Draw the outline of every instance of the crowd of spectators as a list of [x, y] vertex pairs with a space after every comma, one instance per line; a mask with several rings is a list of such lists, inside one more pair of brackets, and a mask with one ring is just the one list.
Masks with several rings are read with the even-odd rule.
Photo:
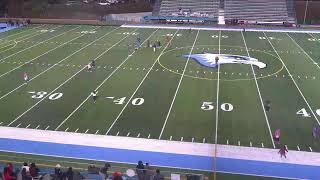
[[[52, 172], [47, 170], [41, 172], [39, 167], [34, 163], [30, 163], [24, 162], [21, 167], [14, 167], [12, 163], [6, 163], [3, 169], [3, 173], [0, 173], [0, 179], [7, 180], [72, 180], [91, 179], [93, 178], [88, 178], [80, 173], [81, 172], [74, 171], [72, 167], [66, 169], [57, 164]], [[165, 180], [164, 175], [161, 174], [159, 169], [152, 168], [148, 163], [143, 164], [143, 162], [139, 161], [135, 169], [129, 169], [125, 172], [121, 172], [119, 167], [113, 168], [113, 171], [110, 170], [111, 166], [109, 163], [105, 163], [105, 165], [97, 169], [95, 173], [91, 171], [91, 173], [97, 175], [92, 179], [103, 180], [121, 180], [129, 178], [133, 180]], [[91, 164], [88, 168], [88, 173], [90, 174], [89, 168], [93, 168]], [[119, 171], [115, 171], [114, 169], [118, 169]]]

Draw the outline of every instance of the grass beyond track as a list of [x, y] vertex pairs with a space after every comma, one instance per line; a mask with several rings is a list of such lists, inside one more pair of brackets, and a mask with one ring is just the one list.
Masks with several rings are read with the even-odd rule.
[[[233, 145], [274, 148], [272, 135], [276, 129], [281, 129], [281, 143], [287, 145], [289, 149], [305, 151], [320, 151], [320, 142], [312, 138], [312, 128], [319, 126], [320, 114], [319, 90], [320, 86], [320, 71], [319, 60], [320, 34], [247, 32], [180, 30], [125, 28], [109, 26], [61, 25], [33, 25], [28, 27], [7, 32], [0, 34], [0, 125], [4, 126], [85, 133], [135, 137], [206, 143], [214, 143], [217, 134], [217, 143]], [[219, 69], [200, 65], [195, 59], [182, 57], [184, 55], [205, 53], [251, 56], [266, 64], [266, 68], [259, 69], [255, 65], [245, 64], [223, 64]], [[148, 41], [152, 43], [158, 40], [161, 42], [161, 47], [154, 52], [152, 48], [147, 48]], [[86, 65], [92, 60], [96, 60], [96, 68], [91, 72], [87, 72]], [[98, 90], [98, 100], [94, 103], [90, 94], [94, 89]], [[141, 39], [142, 47], [134, 52], [137, 37]], [[267, 101], [271, 101], [270, 112], [263, 108]], [[23, 80], [23, 73], [28, 73], [29, 79], [27, 83]]]

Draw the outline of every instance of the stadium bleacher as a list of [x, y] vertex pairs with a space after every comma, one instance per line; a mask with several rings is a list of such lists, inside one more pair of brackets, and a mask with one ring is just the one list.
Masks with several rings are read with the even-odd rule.
[[162, 0], [162, 2], [160, 2], [159, 15], [164, 16], [184, 16], [203, 17], [217, 17], [218, 14], [219, 2], [218, 0]]
[[230, 20], [235, 19], [248, 21], [271, 22], [289, 22], [294, 23], [295, 21], [293, 10], [293, 6], [290, 6], [291, 3], [286, 0], [262, 0], [258, 1], [250, 0], [225, 0], [224, 9], [225, 7], [225, 19]]

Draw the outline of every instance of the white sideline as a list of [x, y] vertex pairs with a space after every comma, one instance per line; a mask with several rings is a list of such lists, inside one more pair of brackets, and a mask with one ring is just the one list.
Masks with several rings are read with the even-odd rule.
[[[146, 25], [142, 24], [138, 25], [130, 24], [125, 24], [120, 27], [129, 28], [149, 28], [168, 29], [173, 29], [177, 30], [178, 29], [182, 30], [183, 29], [202, 30], [206, 30], [217, 31], [221, 30], [226, 31], [243, 31], [243, 28], [222, 27], [218, 27], [200, 26], [184, 26], [164, 25]], [[271, 29], [263, 28], [255, 28], [249, 27], [251, 28], [245, 28], [246, 31], [251, 32], [263, 32], [261, 31], [268, 32], [281, 32], [304, 33], [320, 33], [320, 30], [315, 30], [309, 29], [300, 30], [297, 28], [290, 29], [288, 28], [277, 28], [279, 29], [273, 28], [275, 29], [269, 28]]]
[[[119, 149], [155, 152], [190, 155], [210, 157], [214, 157], [214, 144], [197, 143], [174, 141], [127, 137], [113, 136], [86, 134], [74, 133], [70, 132], [52, 131], [28, 129], [8, 127], [0, 127], [0, 138], [13, 139], [32, 141], [54, 143], [86, 146], [95, 147], [101, 147]], [[280, 156], [277, 149], [273, 149], [249, 147], [225, 145], [217, 145], [218, 147], [217, 157], [224, 158], [246, 160], [250, 160], [266, 162], [282, 163], [306, 165], [320, 166], [320, 153], [288, 150], [287, 158], [280, 158]]]
[[[82, 68], [77, 72], [69, 78], [66, 80], [61, 84], [49, 93], [36, 103], [28, 109], [18, 116], [11, 122], [6, 126], [9, 126], [15, 122], [28, 112], [39, 104], [58, 89], [68, 82], [77, 75], [81, 72], [87, 67], [85, 66]], [[116, 46], [130, 35], [129, 33], [128, 35], [121, 39], [121, 40], [114, 44], [109, 48], [97, 56], [94, 60], [96, 60], [98, 59], [114, 47]], [[134, 32], [138, 29], [135, 29], [135, 30], [131, 32]]]
[[[97, 86], [95, 90], [98, 91], [101, 86], [108, 80], [112, 77], [115, 72], [117, 72], [118, 69], [126, 62], [127, 62], [127, 60], [137, 51], [135, 51], [128, 56], [128, 57], [123, 60], [121, 64], [116, 67], [118, 68], [116, 68]], [[78, 107], [73, 110], [67, 117], [68, 118], [66, 118], [57, 126], [55, 130], [58, 130], [72, 115], [87, 101], [91, 96], [91, 94], [90, 94], [86, 97], [87, 98], [83, 100]], [[157, 30], [153, 32], [142, 44], [144, 44], [147, 40], [151, 38], [152, 35], [156, 32], [157, 32]]]
[[[58, 34], [54, 36], [46, 40], [45, 40], [33, 45], [21, 50], [10, 55], [4, 58], [0, 59], [0, 63], [1, 62], [8, 58], [20, 53], [21, 52], [22, 52], [31, 48], [37, 46], [50, 40], [61, 35], [62, 34]], [[61, 27], [63, 26], [58, 26], [54, 28], [51, 29], [56, 29]], [[37, 34], [35, 35], [39, 35], [41, 34]]]
[[[39, 25], [41, 26], [37, 26], [33, 28], [26, 30], [22, 30], [21, 32], [17, 33], [4, 37], [0, 39], [1, 40], [8, 38], [12, 36], [14, 36], [22, 33], [27, 32], [31, 30], [32, 30], [45, 26], [43, 25]], [[19, 38], [22, 38], [20, 37], [17, 38], [13, 40], [15, 40]], [[24, 37], [23, 35], [22, 37]]]
[[199, 33], [199, 29], [197, 32], [197, 34], [194, 41], [190, 51], [189, 54], [188, 58], [185, 64], [183, 72], [180, 79], [176, 90], [171, 104], [166, 117], [165, 120], [165, 121], [161, 130], [161, 132], [159, 136], [159, 139], [161, 139], [163, 133], [168, 120], [172, 109], [177, 95], [180, 88], [181, 83], [183, 79], [187, 66], [189, 62], [190, 58], [191, 55], [195, 45], [198, 38]]
[[[84, 35], [80, 35], [82, 36], [79, 36], [62, 44], [57, 46], [34, 58], [25, 62], [21, 65], [14, 68], [0, 75], [0, 78], [8, 74], [17, 69], [18, 69], [26, 64], [27, 64], [47, 54], [57, 49], [62, 46], [66, 45], [67, 43], [71, 42], [76, 39], [81, 37]], [[79, 28], [80, 26], [79, 27], [72, 29], [63, 33], [58, 35], [59, 36], [55, 36], [55, 38], [63, 35], [69, 32]], [[47, 40], [53, 39], [51, 38]]]
[[[266, 113], [266, 112], [262, 98], [259, 86], [257, 80], [255, 71], [252, 64], [251, 63], [251, 67], [255, 82], [255, 83], [258, 93], [260, 101], [264, 114], [265, 118], [268, 128], [270, 137], [273, 147], [274, 149], [275, 147], [275, 145], [274, 140], [272, 134], [271, 128], [269, 122], [268, 117]], [[248, 56], [251, 57], [249, 52], [245, 38], [242, 31], [241, 32], [241, 33], [243, 40], [247, 53]]]

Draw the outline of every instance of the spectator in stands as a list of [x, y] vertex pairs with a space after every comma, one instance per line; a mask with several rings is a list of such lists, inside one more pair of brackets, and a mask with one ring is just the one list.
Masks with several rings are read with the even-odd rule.
[[39, 177], [39, 171], [40, 171], [38, 167], [37, 167], [35, 163], [31, 163], [30, 165], [29, 172], [30, 170], [30, 174], [33, 178], [38, 177]]
[[151, 178], [152, 176], [153, 178], [154, 172], [154, 171], [150, 165], [148, 164], [150, 163], [146, 163], [145, 168], [145, 172], [146, 170], [145, 174], [145, 178], [146, 180], [150, 180]]
[[123, 180], [123, 179], [120, 174], [119, 172], [115, 172], [113, 175], [113, 176], [112, 180]]
[[27, 173], [28, 171], [29, 173], [29, 167], [27, 162], [24, 162], [22, 168], [21, 166], [22, 171], [25, 167]]
[[145, 171], [143, 170], [145, 169], [142, 161], [139, 161], [137, 166], [136, 167], [136, 172], [138, 176], [139, 180], [143, 180], [144, 178]]
[[26, 168], [22, 168], [21, 175], [22, 180], [32, 180], [32, 177], [29, 172], [27, 172]]
[[72, 169], [72, 167], [69, 167], [65, 175], [65, 177], [69, 180], [73, 180], [73, 177], [74, 173]]
[[63, 173], [62, 173], [60, 164], [57, 164], [54, 170], [54, 172], [53, 179], [56, 180], [62, 180], [63, 178]]
[[161, 174], [160, 175], [160, 170], [158, 169], [156, 170], [156, 174], [153, 179], [154, 180], [164, 180], [164, 176]]
[[100, 175], [102, 180], [106, 180], [108, 177], [108, 172], [107, 174], [108, 169], [112, 166], [108, 163], [104, 163], [106, 164], [104, 166], [100, 168], [99, 172], [99, 176]]
[[16, 176], [14, 176], [11, 172], [10, 168], [9, 167], [5, 167], [3, 172], [4, 180], [13, 180], [17, 179]]

